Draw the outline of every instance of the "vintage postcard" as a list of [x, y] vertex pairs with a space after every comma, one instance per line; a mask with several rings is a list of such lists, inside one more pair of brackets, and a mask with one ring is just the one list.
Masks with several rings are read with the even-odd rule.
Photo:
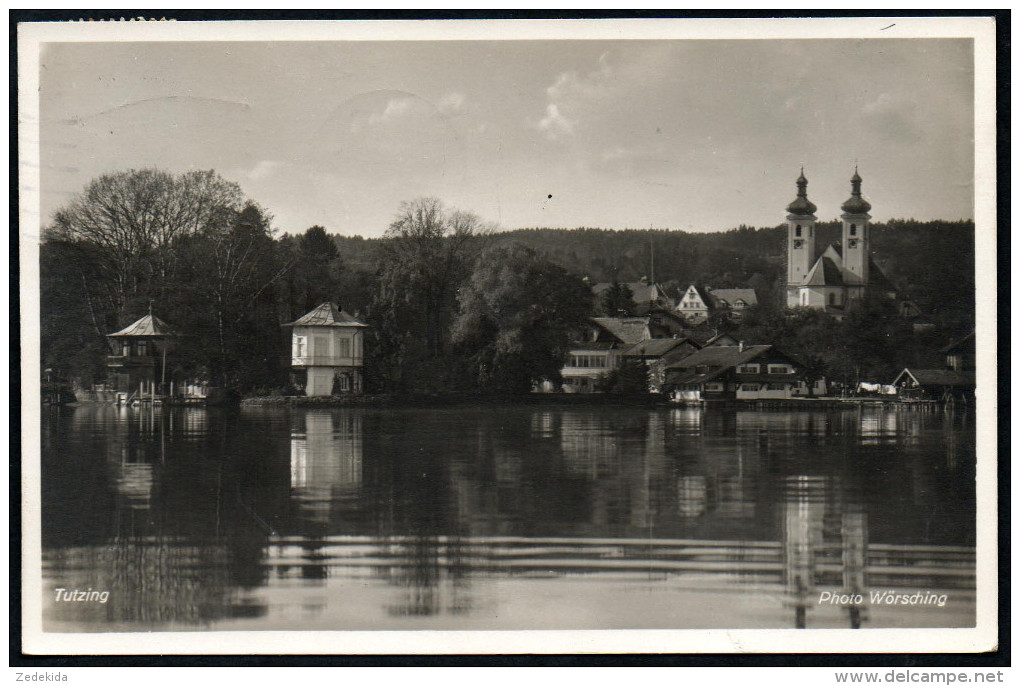
[[394, 654], [419, 653], [976, 652], [994, 649], [997, 633], [995, 24], [991, 18], [887, 18], [834, 19], [275, 22], [55, 22], [18, 25], [22, 389], [23, 651], [29, 654]]

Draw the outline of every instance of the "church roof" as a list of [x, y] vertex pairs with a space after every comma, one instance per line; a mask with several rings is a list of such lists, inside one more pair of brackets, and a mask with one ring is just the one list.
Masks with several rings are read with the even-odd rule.
[[840, 268], [831, 258], [823, 254], [815, 263], [811, 270], [810, 270], [801, 284], [807, 286], [843, 286], [845, 285]]
[[108, 337], [169, 337], [177, 334], [164, 322], [151, 314], [147, 314], [132, 324], [117, 332], [108, 335]]
[[798, 192], [796, 199], [788, 205], [787, 210], [791, 215], [802, 216], [812, 216], [818, 207], [807, 198], [807, 189], [808, 181], [805, 176], [802, 168], [801, 173], [797, 180]]
[[851, 197], [841, 205], [843, 212], [850, 214], [865, 214], [871, 210], [871, 205], [861, 196], [861, 189], [862, 179], [855, 168], [854, 176], [851, 178], [852, 192]]
[[869, 286], [871, 287], [890, 292], [896, 292], [894, 284], [890, 281], [883, 271], [869, 255]]
[[283, 326], [322, 326], [367, 327], [368, 325], [347, 314], [330, 301], [322, 304], [295, 321]]

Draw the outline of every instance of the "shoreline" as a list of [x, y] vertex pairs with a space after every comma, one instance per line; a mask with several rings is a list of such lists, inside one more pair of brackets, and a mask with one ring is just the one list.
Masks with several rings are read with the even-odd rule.
[[430, 407], [528, 405], [596, 407], [610, 406], [661, 408], [666, 407], [726, 407], [804, 409], [819, 409], [824, 407], [897, 406], [928, 409], [942, 408], [944, 404], [934, 401], [907, 401], [890, 399], [825, 397], [778, 399], [728, 400], [710, 400], [688, 403], [674, 403], [665, 395], [622, 396], [609, 394], [534, 393], [516, 396], [475, 394], [429, 394], [400, 396], [385, 394], [310, 397], [294, 396], [254, 396], [241, 399], [238, 405], [244, 407]]

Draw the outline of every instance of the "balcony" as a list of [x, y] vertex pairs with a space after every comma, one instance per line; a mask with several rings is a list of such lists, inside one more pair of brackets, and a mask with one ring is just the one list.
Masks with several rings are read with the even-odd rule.
[[362, 358], [350, 356], [344, 357], [334, 356], [316, 355], [314, 356], [292, 356], [291, 361], [291, 367], [297, 367], [320, 366], [345, 366], [360, 367], [363, 363]]

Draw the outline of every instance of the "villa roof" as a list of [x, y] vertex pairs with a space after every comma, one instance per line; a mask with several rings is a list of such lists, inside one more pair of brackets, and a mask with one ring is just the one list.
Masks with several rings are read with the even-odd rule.
[[658, 339], [651, 339], [642, 341], [623, 351], [621, 355], [631, 357], [661, 357], [675, 348], [685, 343], [692, 344], [685, 338], [660, 338]]
[[599, 326], [624, 343], [634, 344], [649, 338], [649, 319], [645, 317], [597, 317], [592, 320]]
[[[729, 369], [754, 359], [772, 348], [771, 344], [745, 346], [713, 346], [704, 348], [681, 359], [666, 364], [667, 369], [680, 371], [680, 376], [674, 378], [674, 382], [685, 383], [699, 383], [710, 380]], [[696, 371], [700, 367], [706, 367], [708, 371], [702, 372]]]
[[965, 346], [971, 348], [975, 347], [975, 331], [971, 331], [969, 334], [959, 339], [953, 341], [938, 351], [941, 353], [950, 353], [957, 349]]
[[731, 289], [715, 289], [708, 291], [709, 298], [711, 299], [714, 306], [718, 307], [720, 301], [725, 304], [731, 307], [740, 299], [748, 306], [752, 306], [757, 305], [757, 296], [754, 288], [733, 288]]
[[[639, 304], [647, 304], [663, 298], [664, 290], [657, 284], [653, 282], [641, 281], [634, 282], [621, 282], [620, 285], [627, 286], [631, 293], [633, 302]], [[600, 282], [592, 286], [592, 291], [596, 296], [599, 295], [613, 286], [613, 282]]]
[[133, 323], [121, 330], [108, 335], [108, 337], [166, 337], [175, 336], [176, 332], [164, 322], [151, 314], [147, 314]]
[[320, 305], [297, 320], [282, 326], [316, 326], [339, 327], [365, 327], [369, 326], [339, 309], [334, 303], [328, 302]]

